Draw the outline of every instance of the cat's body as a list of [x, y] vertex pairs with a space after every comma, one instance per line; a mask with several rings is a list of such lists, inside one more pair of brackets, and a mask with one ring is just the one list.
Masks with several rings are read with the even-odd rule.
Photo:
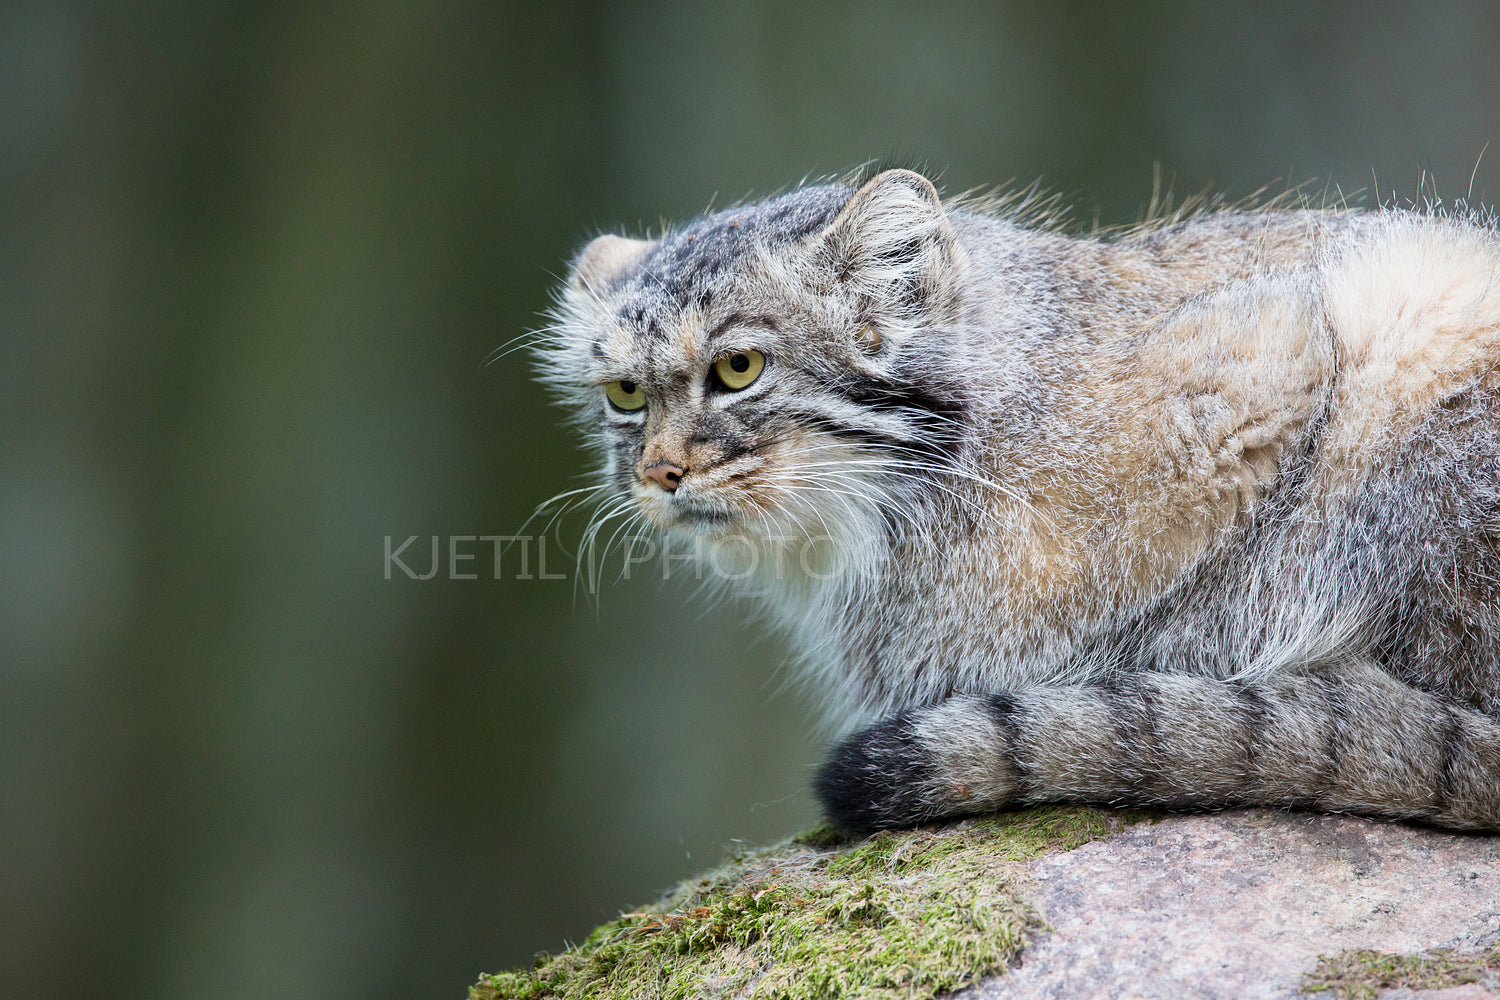
[[[833, 817], [860, 829], [1057, 799], [1202, 808], [1258, 802], [1423, 819], [1452, 827], [1500, 829], [1500, 236], [1488, 225], [1414, 213], [1226, 212], [1138, 230], [1105, 243], [1026, 228], [993, 213], [942, 205], [925, 178], [890, 170], [860, 188], [826, 184], [706, 217], [653, 243], [601, 236], [581, 254], [543, 354], [547, 379], [576, 398], [580, 417], [602, 437], [609, 485], [659, 527], [762, 558], [745, 580], [789, 630], [844, 726], [881, 720], [839, 745], [818, 781]], [[785, 551], [827, 535], [812, 564]]]

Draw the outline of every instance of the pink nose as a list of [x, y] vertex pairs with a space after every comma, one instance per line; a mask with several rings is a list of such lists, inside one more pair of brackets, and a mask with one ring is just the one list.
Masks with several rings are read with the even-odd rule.
[[645, 476], [656, 483], [669, 493], [675, 491], [679, 485], [682, 477], [688, 470], [672, 463], [663, 461], [655, 464], [645, 470]]

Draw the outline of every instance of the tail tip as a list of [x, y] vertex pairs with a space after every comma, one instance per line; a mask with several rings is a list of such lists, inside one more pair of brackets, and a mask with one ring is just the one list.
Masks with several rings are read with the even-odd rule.
[[864, 835], [878, 830], [914, 826], [934, 816], [932, 809], [924, 800], [923, 789], [930, 783], [932, 767], [921, 741], [914, 732], [908, 718], [900, 716], [877, 723], [836, 745], [820, 770], [813, 787], [830, 820], [844, 828]]

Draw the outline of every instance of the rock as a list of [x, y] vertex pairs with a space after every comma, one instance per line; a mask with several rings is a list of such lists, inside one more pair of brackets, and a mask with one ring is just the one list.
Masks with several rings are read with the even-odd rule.
[[950, 995], [971, 1000], [1094, 998], [1267, 1000], [1305, 995], [1415, 1000], [1500, 1000], [1500, 838], [1332, 816], [1259, 810], [1167, 817], [1075, 807], [1041, 807], [855, 840], [828, 826], [764, 849], [737, 851], [719, 867], [675, 888], [658, 902], [623, 913], [562, 954], [540, 957], [532, 969], [483, 976], [471, 991], [471, 1000], [644, 1000], [655, 997], [912, 1000], [975, 984]]
[[[1030, 940], [1016, 967], [954, 996], [983, 1000], [1034, 998], [1221, 998], [1243, 1000], [1296, 997], [1321, 956], [1364, 949], [1405, 954], [1447, 947], [1466, 957], [1500, 946], [1500, 837], [1459, 834], [1355, 818], [1265, 811], [1242, 811], [1204, 816], [1171, 816], [1030, 864], [1037, 887], [1033, 902], [1050, 928]], [[1449, 1000], [1500, 998], [1500, 969], [1489, 969], [1478, 982], [1432, 990], [1391, 989], [1380, 996]]]

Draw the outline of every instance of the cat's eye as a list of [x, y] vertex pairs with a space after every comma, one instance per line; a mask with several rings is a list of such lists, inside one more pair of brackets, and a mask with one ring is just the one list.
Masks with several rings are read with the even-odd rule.
[[760, 376], [765, 364], [765, 356], [759, 351], [751, 349], [728, 354], [718, 359], [714, 365], [714, 371], [720, 383], [726, 388], [732, 390], [741, 390], [752, 384]]
[[606, 384], [605, 389], [607, 399], [617, 409], [628, 412], [640, 410], [647, 404], [643, 390], [634, 381], [626, 380], [621, 380]]

